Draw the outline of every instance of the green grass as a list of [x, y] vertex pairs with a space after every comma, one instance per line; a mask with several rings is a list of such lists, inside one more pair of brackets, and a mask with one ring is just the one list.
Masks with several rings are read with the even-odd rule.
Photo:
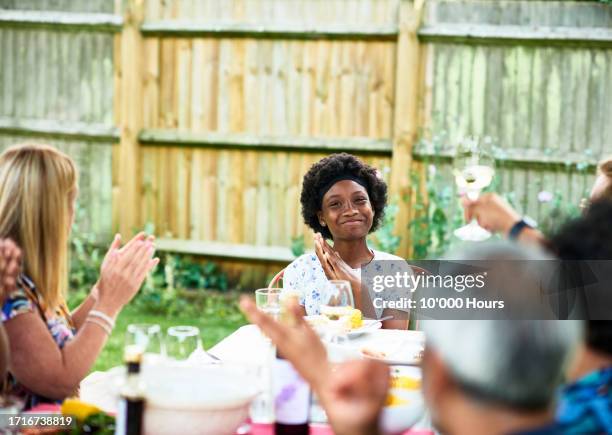
[[[245, 319], [240, 316], [235, 316], [218, 315], [210, 310], [206, 310], [206, 314], [198, 315], [189, 314], [172, 316], [160, 314], [151, 314], [134, 305], [128, 305], [120, 314], [117, 319], [115, 328], [92, 370], [106, 370], [114, 366], [122, 364], [122, 357], [125, 331], [130, 323], [152, 323], [159, 324], [164, 334], [168, 327], [178, 325], [186, 325], [197, 326], [200, 330], [203, 345], [206, 350], [217, 343], [243, 325], [247, 323]], [[219, 307], [220, 311], [228, 307]]]

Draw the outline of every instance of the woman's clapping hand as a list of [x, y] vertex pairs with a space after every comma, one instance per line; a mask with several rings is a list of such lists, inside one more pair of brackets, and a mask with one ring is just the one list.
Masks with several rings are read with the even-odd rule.
[[322, 266], [327, 278], [330, 280], [347, 280], [353, 285], [360, 282], [360, 277], [359, 273], [354, 271], [326, 241], [320, 233], [316, 233], [314, 237], [315, 252]]
[[154, 238], [143, 233], [140, 233], [121, 248], [121, 235], [116, 235], [104, 259], [101, 269], [100, 278], [96, 286], [98, 293], [97, 297], [100, 308], [104, 310], [110, 315], [114, 315], [136, 295], [146, 276], [159, 262], [159, 258], [152, 258], [155, 250]]

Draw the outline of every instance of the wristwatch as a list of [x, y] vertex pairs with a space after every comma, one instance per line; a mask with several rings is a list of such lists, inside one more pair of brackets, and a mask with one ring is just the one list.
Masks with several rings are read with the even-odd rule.
[[535, 221], [527, 216], [524, 216], [512, 226], [507, 237], [511, 240], [517, 240], [519, 235], [523, 229], [528, 228], [534, 228], [538, 225]]

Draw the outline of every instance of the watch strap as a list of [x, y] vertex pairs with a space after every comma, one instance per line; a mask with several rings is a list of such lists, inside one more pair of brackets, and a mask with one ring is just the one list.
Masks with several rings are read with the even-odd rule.
[[509, 232], [508, 236], [510, 240], [517, 240], [520, 233], [526, 228], [534, 228], [530, 224], [525, 221], [525, 219], [521, 219], [515, 223], [511, 228]]

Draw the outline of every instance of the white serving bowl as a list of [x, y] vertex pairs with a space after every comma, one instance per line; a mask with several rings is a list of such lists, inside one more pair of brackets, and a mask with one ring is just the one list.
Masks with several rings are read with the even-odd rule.
[[258, 392], [255, 386], [255, 380], [248, 378], [244, 373], [234, 368], [216, 364], [195, 366], [168, 362], [146, 367], [143, 371], [143, 376], [146, 387], [147, 400], [144, 421], [144, 432], [148, 435], [161, 435], [181, 433], [187, 435], [233, 435], [238, 427], [247, 419], [250, 404]]

